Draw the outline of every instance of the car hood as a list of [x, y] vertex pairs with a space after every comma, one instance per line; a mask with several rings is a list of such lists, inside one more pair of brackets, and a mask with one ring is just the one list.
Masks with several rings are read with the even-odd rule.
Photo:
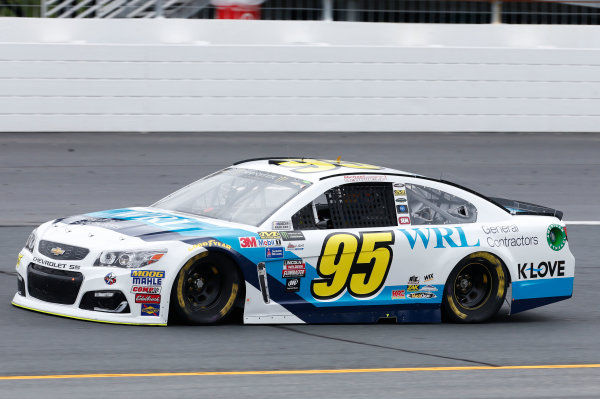
[[148, 241], [161, 241], [176, 240], [185, 242], [200, 237], [211, 237], [238, 236], [243, 233], [247, 234], [250, 231], [228, 222], [211, 219], [199, 218], [179, 214], [154, 208], [135, 208], [115, 209], [74, 216], [54, 221], [73, 226], [90, 226], [107, 229], [125, 235], [139, 238]]

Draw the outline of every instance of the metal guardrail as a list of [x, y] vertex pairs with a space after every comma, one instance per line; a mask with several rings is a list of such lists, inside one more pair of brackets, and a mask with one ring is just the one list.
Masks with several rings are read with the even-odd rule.
[[[257, 15], [264, 20], [309, 20], [408, 23], [486, 24], [493, 23], [516, 24], [561, 24], [600, 25], [600, 0], [585, 0], [569, 2], [552, 0], [397, 0], [266, 0], [260, 5]], [[220, 17], [217, 8], [208, 0], [0, 0], [0, 16], [26, 17], [73, 18], [152, 18], [156, 17], [210, 19]]]

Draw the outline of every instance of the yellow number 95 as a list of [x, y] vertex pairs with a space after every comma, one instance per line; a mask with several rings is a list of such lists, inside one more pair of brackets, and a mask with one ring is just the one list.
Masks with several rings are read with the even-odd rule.
[[385, 282], [393, 257], [393, 252], [391, 246], [394, 242], [394, 236], [392, 231], [360, 233], [359, 237], [349, 233], [340, 233], [328, 235], [324, 242], [317, 266], [317, 272], [321, 278], [314, 279], [311, 283], [311, 293], [316, 299], [325, 300], [338, 297], [346, 288], [352, 296], [360, 298], [368, 297], [378, 292]]

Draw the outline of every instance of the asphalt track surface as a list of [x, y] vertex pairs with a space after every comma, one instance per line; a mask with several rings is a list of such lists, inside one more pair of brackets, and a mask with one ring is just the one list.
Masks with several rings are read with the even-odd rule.
[[[272, 155], [301, 155], [371, 162], [437, 177], [442, 171], [479, 190], [563, 209], [567, 221], [599, 221], [598, 199], [600, 192], [600, 135], [431, 134], [305, 135], [205, 134], [121, 135], [49, 134], [0, 134], [0, 224], [0, 302], [0, 398], [224, 398], [247, 397], [381, 398], [412, 397], [477, 398], [600, 398], [600, 310], [596, 300], [600, 280], [598, 239], [600, 226], [569, 225], [569, 242], [577, 260], [574, 298], [513, 316], [500, 316], [485, 324], [464, 326], [455, 324], [243, 326], [235, 321], [220, 326], [194, 327], [175, 325], [155, 328], [98, 324], [44, 315], [12, 307], [9, 302], [17, 288], [13, 264], [31, 229], [30, 224], [71, 214], [128, 205], [144, 205], [205, 174], [221, 168], [238, 159]], [[25, 378], [21, 376], [51, 376], [43, 379]], [[573, 368], [558, 368], [553, 365], [569, 365]]]

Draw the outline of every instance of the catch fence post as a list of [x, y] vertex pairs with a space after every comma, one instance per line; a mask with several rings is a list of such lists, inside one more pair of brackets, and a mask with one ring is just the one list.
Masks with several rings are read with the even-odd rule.
[[323, 18], [321, 18], [325, 21], [332, 21], [333, 19], [333, 0], [323, 0]]

